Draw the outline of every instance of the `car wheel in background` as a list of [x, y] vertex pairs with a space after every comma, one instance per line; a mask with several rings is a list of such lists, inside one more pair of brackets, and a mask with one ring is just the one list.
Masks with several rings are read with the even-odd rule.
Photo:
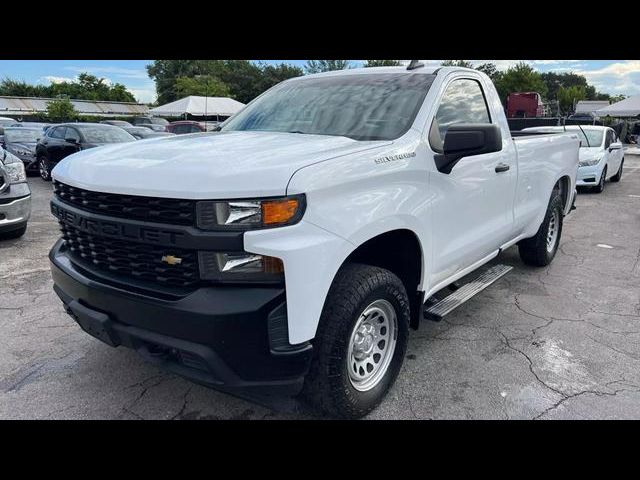
[[607, 166], [605, 166], [601, 175], [601, 177], [597, 186], [593, 187], [593, 191], [597, 193], [601, 193], [604, 191], [606, 178], [607, 170]]
[[27, 229], [27, 225], [25, 222], [25, 224], [14, 230], [2, 232], [0, 232], [0, 240], [11, 239], [15, 239], [20, 237], [24, 235]]
[[624, 157], [623, 157], [620, 164], [618, 172], [609, 180], [612, 182], [618, 182], [621, 180], [623, 171]]
[[48, 159], [45, 155], [38, 158], [38, 166], [40, 175], [43, 180], [47, 181], [51, 181], [51, 171]]
[[522, 260], [525, 264], [533, 266], [546, 266], [553, 260], [558, 248], [562, 231], [563, 221], [563, 202], [558, 190], [554, 190], [544, 219], [538, 231], [535, 236], [521, 241], [518, 244], [519, 253]]

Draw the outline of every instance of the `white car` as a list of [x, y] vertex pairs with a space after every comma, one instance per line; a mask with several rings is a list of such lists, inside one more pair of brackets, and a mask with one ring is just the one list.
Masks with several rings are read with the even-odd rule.
[[583, 125], [585, 126], [570, 125], [572, 126], [544, 127], [534, 127], [523, 129], [522, 132], [541, 133], [552, 133], [565, 131], [578, 134], [580, 141], [579, 164], [576, 183], [577, 187], [590, 187], [598, 193], [603, 192], [606, 179], [617, 183], [622, 177], [624, 158], [624, 152], [622, 144], [619, 140], [615, 131], [610, 127]]
[[[410, 66], [353, 69], [289, 79], [259, 96], [215, 132], [154, 139], [87, 150], [66, 157], [53, 169], [54, 193], [50, 210], [59, 219], [63, 235], [50, 252], [55, 290], [67, 310], [86, 332], [110, 345], [130, 347], [175, 372], [205, 384], [224, 389], [259, 388], [301, 392], [316, 406], [337, 416], [360, 417], [375, 407], [392, 385], [402, 366], [410, 327], [417, 328], [425, 313], [442, 319], [452, 304], [433, 295], [497, 256], [503, 250], [517, 244], [523, 263], [536, 266], [549, 265], [558, 249], [564, 218], [574, 203], [579, 144], [577, 136], [520, 134], [513, 139], [497, 92], [487, 74], [459, 67], [428, 68], [413, 62]], [[487, 284], [487, 275], [454, 291], [457, 304]], [[487, 271], [494, 280], [510, 267]]]

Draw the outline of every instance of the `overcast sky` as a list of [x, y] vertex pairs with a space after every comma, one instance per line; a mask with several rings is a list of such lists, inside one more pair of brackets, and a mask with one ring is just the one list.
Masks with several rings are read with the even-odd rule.
[[[112, 82], [124, 84], [140, 102], [152, 102], [156, 99], [154, 82], [148, 78], [145, 67], [151, 60], [93, 60], [89, 61], [77, 60], [52, 60], [38, 61], [30, 60], [18, 61], [0, 60], [0, 78], [7, 77], [32, 83], [48, 83], [75, 79], [80, 72], [87, 72]], [[611, 94], [640, 95], [640, 60], [525, 60], [541, 72], [553, 71], [560, 72], [571, 71], [584, 75], [600, 91]], [[475, 64], [490, 62], [495, 63], [499, 69], [504, 69], [518, 62], [517, 60], [477, 60]], [[303, 67], [307, 60], [266, 60], [267, 64], [284, 62]], [[423, 60], [428, 64], [438, 65], [441, 60]], [[352, 65], [357, 66], [361, 64], [362, 60], [353, 60]]]

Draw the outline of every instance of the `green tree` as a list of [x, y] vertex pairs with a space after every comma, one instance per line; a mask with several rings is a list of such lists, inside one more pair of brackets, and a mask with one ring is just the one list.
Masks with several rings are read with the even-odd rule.
[[305, 69], [307, 73], [311, 74], [324, 72], [337, 70], [341, 70], [346, 69], [351, 67], [351, 62], [348, 60], [308, 60], [305, 65]]
[[485, 64], [478, 65], [475, 69], [484, 73], [490, 77], [494, 82], [501, 76], [501, 72], [497, 68], [495, 64], [491, 63], [483, 63]]
[[69, 98], [64, 96], [55, 99], [48, 102], [46, 109], [48, 119], [55, 123], [75, 120], [78, 116], [78, 114]]
[[393, 66], [400, 66], [403, 64], [398, 60], [366, 60], [363, 66], [364, 67], [372, 67]]
[[441, 66], [453, 66], [469, 68], [473, 68], [473, 66], [471, 62], [464, 60], [446, 60], [441, 63]]
[[557, 94], [557, 99], [559, 103], [561, 111], [565, 113], [573, 112], [575, 108], [575, 105], [578, 101], [586, 99], [586, 92], [584, 86], [574, 86], [566, 87], [566, 88], [562, 86], [558, 89]]
[[230, 93], [229, 88], [226, 84], [217, 78], [209, 75], [200, 75], [193, 77], [178, 77], [175, 83], [174, 90], [180, 98], [186, 97], [192, 95], [218, 97], [228, 97]]
[[505, 103], [507, 97], [510, 93], [521, 92], [537, 92], [544, 98], [547, 92], [547, 87], [540, 74], [529, 65], [523, 62], [521, 62], [501, 73], [497, 79], [494, 79], [494, 84], [503, 103]]

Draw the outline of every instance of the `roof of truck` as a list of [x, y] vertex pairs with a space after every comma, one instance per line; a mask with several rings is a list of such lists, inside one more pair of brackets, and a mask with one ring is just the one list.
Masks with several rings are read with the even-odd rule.
[[422, 74], [434, 74], [438, 72], [447, 73], [453, 71], [466, 71], [479, 73], [480, 71], [468, 68], [452, 66], [447, 67], [435, 66], [427, 66], [416, 68], [411, 70], [407, 70], [407, 66], [390, 66], [386, 67], [371, 67], [337, 70], [308, 75], [301, 77], [295, 77], [290, 80], [296, 80], [308, 78], [327, 76], [350, 75], [385, 73], [399, 73]]

